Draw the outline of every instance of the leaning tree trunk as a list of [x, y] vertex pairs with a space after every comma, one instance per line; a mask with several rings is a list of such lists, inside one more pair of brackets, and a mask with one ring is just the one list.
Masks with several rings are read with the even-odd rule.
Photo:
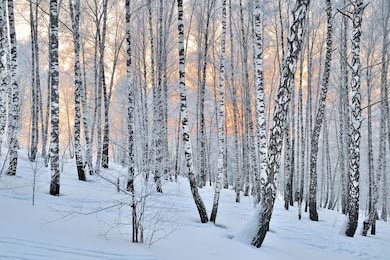
[[6, 108], [7, 103], [8, 73], [9, 73], [8, 66], [8, 55], [9, 51], [8, 40], [8, 28], [7, 23], [6, 4], [6, 0], [0, 0], [0, 153], [1, 155], [2, 144], [6, 126], [7, 114], [7, 106]]
[[352, 98], [351, 109], [350, 141], [349, 166], [349, 176], [348, 199], [349, 204], [348, 207], [348, 222], [345, 233], [348, 237], [353, 237], [356, 231], [358, 223], [359, 205], [359, 167], [360, 161], [361, 115], [361, 97], [360, 88], [361, 82], [360, 75], [361, 71], [360, 52], [361, 28], [362, 18], [364, 7], [363, 0], [356, 0], [353, 2], [354, 8], [353, 12], [352, 45], [352, 70], [351, 93]]
[[59, 195], [60, 191], [60, 180], [59, 157], [59, 93], [58, 89], [59, 83], [58, 58], [58, 13], [57, 0], [50, 0], [50, 40], [51, 44], [49, 49], [50, 55], [51, 93], [51, 129], [50, 152], [51, 174], [50, 195]]
[[328, 92], [330, 73], [331, 69], [332, 51], [332, 43], [333, 45], [332, 35], [333, 31], [332, 26], [333, 21], [332, 16], [332, 6], [330, 0], [326, 0], [327, 27], [326, 44], [326, 57], [324, 69], [324, 73], [321, 87], [320, 92], [320, 96], [316, 118], [315, 124], [311, 138], [311, 144], [310, 167], [310, 177], [309, 200], [309, 216], [312, 221], [318, 221], [317, 204], [317, 159], [320, 133], [325, 111], [326, 106], [327, 90]]
[[191, 143], [190, 133], [188, 123], [187, 98], [185, 80], [185, 62], [184, 39], [184, 33], [183, 0], [178, 0], [178, 32], [179, 38], [178, 42], [179, 62], [179, 75], [180, 97], [180, 107], [183, 133], [184, 155], [185, 153], [186, 162], [192, 195], [198, 210], [199, 215], [202, 223], [208, 222], [208, 218], [206, 210], [203, 201], [200, 196], [197, 186], [195, 176], [193, 162], [193, 155]]
[[210, 221], [215, 223], [216, 219], [221, 188], [225, 170], [224, 166], [225, 146], [225, 82], [225, 69], [226, 57], [225, 53], [226, 39], [226, 0], [222, 0], [222, 4], [221, 35], [221, 44], [219, 84], [219, 94], [218, 125], [218, 172], [216, 177], [214, 198], [212, 212], [210, 217]]
[[9, 166], [7, 174], [11, 175], [15, 175], [16, 173], [18, 157], [18, 140], [20, 124], [20, 98], [18, 82], [17, 75], [17, 42], [15, 30], [14, 11], [14, 5], [13, 0], [8, 0], [8, 9], [9, 27], [10, 49], [10, 79], [12, 100], [10, 100], [9, 117], [10, 140], [9, 147]]
[[76, 166], [79, 180], [84, 181], [86, 180], [82, 155], [81, 144], [81, 93], [80, 93], [83, 85], [82, 82], [82, 77], [80, 61], [80, 35], [79, 31], [80, 21], [80, 0], [75, 0], [74, 4], [72, 0], [69, 1], [70, 12], [72, 20], [73, 41], [74, 45], [74, 97], [75, 103], [74, 107], [75, 111], [74, 118], [74, 136], [75, 148]]
[[293, 17], [293, 21], [291, 25], [288, 40], [288, 50], [282, 66], [282, 72], [275, 105], [273, 119], [273, 125], [270, 131], [270, 136], [268, 154], [267, 177], [265, 188], [265, 194], [261, 201], [258, 214], [258, 224], [256, 227], [256, 232], [251, 244], [257, 247], [261, 246], [264, 240], [266, 233], [269, 228], [269, 224], [272, 214], [276, 193], [276, 180], [279, 169], [279, 165], [282, 147], [284, 130], [288, 111], [288, 105], [290, 100], [291, 86], [296, 70], [296, 65], [301, 48], [303, 39], [303, 32], [308, 6], [311, 0], [297, 0], [292, 12]]

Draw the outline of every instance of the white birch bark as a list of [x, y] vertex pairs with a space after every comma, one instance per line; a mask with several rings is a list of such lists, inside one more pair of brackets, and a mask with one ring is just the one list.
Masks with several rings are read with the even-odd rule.
[[326, 57], [324, 69], [324, 74], [322, 79], [322, 83], [320, 91], [320, 96], [316, 118], [314, 127], [311, 138], [310, 170], [310, 177], [309, 200], [309, 209], [310, 219], [313, 221], [318, 221], [317, 204], [317, 157], [319, 148], [319, 138], [325, 111], [326, 105], [326, 101], [329, 84], [332, 56], [332, 48], [333, 42], [332, 37], [333, 31], [332, 6], [330, 0], [326, 0], [327, 27], [326, 44]]
[[33, 5], [31, 0], [29, 1], [30, 21], [31, 43], [31, 102], [31, 129], [30, 142], [29, 157], [30, 161], [35, 161], [37, 153], [38, 147], [38, 143], [39, 133], [38, 129], [39, 109], [39, 104], [37, 78], [39, 74], [39, 69], [37, 66], [37, 61], [36, 57], [37, 53], [36, 50], [35, 45], [37, 41], [35, 30], [35, 23], [38, 22], [36, 16], [34, 19]]
[[225, 71], [226, 55], [225, 51], [226, 47], [226, 0], [222, 0], [221, 36], [221, 49], [220, 60], [219, 83], [219, 92], [218, 115], [218, 172], [216, 177], [215, 186], [215, 190], [213, 204], [212, 212], [210, 217], [210, 221], [214, 223], [216, 222], [220, 192], [222, 187], [222, 183], [224, 176], [224, 170], [225, 142], [225, 75]]
[[131, 12], [130, 8], [131, 2], [130, 0], [126, 0], [125, 6], [126, 12], [125, 18], [126, 22], [126, 76], [128, 95], [127, 119], [128, 135], [127, 154], [128, 152], [128, 171], [127, 190], [131, 192], [132, 222], [132, 242], [138, 242], [138, 234], [139, 228], [137, 220], [137, 210], [135, 198], [134, 180], [135, 178], [135, 169], [134, 128], [134, 88], [132, 70], [132, 61], [131, 57], [132, 53], [131, 44], [132, 39], [131, 30]]
[[82, 81], [82, 75], [80, 61], [80, 34], [79, 30], [80, 24], [80, 0], [69, 0], [69, 5], [70, 13], [72, 21], [72, 27], [74, 50], [74, 109], [74, 140], [75, 148], [76, 166], [79, 180], [84, 181], [86, 180], [82, 155], [81, 144], [81, 93], [83, 84]]
[[[381, 88], [383, 88], [385, 92], [384, 95], [385, 98], [381, 101], [385, 103], [384, 105], [386, 110], [385, 112], [386, 116], [387, 132], [387, 140], [390, 145], [390, 107], [388, 99], [389, 97], [387, 80], [388, 68], [389, 63], [388, 60], [389, 57], [388, 52], [388, 46], [389, 42], [388, 41], [390, 13], [390, 3], [387, 1], [383, 1], [382, 4], [385, 14], [383, 25], [382, 48], [382, 54], [381, 61], [382, 65], [381, 72]], [[387, 172], [384, 168], [382, 178], [383, 178], [381, 190], [382, 192], [382, 206], [381, 219], [387, 222], [388, 192], [387, 176]]]
[[232, 5], [231, 0], [229, 0], [229, 20], [230, 42], [231, 76], [232, 99], [233, 109], [233, 116], [234, 138], [234, 164], [235, 162], [234, 171], [234, 184], [236, 195], [236, 202], [240, 202], [241, 180], [240, 153], [239, 139], [238, 122], [238, 113], [237, 96], [236, 77], [234, 59], [235, 54], [234, 53], [234, 37], [233, 30], [232, 13], [233, 15], [232, 9]]
[[270, 131], [270, 137], [268, 149], [267, 179], [265, 189], [265, 195], [262, 199], [258, 213], [258, 223], [255, 235], [252, 240], [252, 245], [259, 247], [262, 245], [267, 231], [268, 231], [276, 196], [276, 181], [278, 172], [282, 147], [283, 137], [288, 110], [288, 105], [290, 100], [291, 86], [291, 82], [294, 78], [298, 57], [301, 50], [303, 38], [303, 31], [308, 7], [310, 0], [297, 0], [292, 11], [293, 21], [290, 27], [287, 52], [283, 62], [281, 78], [276, 98], [273, 119], [273, 125]]
[[10, 100], [9, 117], [9, 123], [8, 121], [10, 135], [9, 152], [9, 165], [7, 175], [16, 175], [18, 156], [18, 140], [20, 125], [20, 100], [19, 87], [17, 77], [17, 42], [15, 29], [14, 10], [14, 5], [13, 0], [8, 0], [8, 16], [9, 28], [10, 50], [10, 83], [11, 91], [10, 91], [12, 99]]
[[361, 134], [360, 130], [362, 121], [361, 116], [361, 96], [360, 89], [361, 81], [360, 77], [361, 71], [360, 53], [361, 29], [362, 19], [364, 7], [363, 0], [355, 0], [353, 3], [353, 17], [352, 38], [351, 42], [352, 46], [352, 58], [351, 67], [352, 71], [351, 90], [352, 103], [351, 104], [351, 114], [350, 137], [349, 169], [348, 208], [348, 222], [345, 233], [348, 237], [353, 237], [356, 231], [358, 223], [359, 207], [359, 179], [360, 175], [359, 171], [360, 159], [360, 142]]
[[59, 82], [58, 59], [58, 11], [57, 0], [50, 0], [50, 41], [51, 45], [49, 47], [50, 56], [51, 92], [51, 129], [50, 152], [50, 162], [51, 174], [50, 193], [52, 195], [59, 195], [60, 191], [60, 180], [59, 157]]
[[260, 176], [260, 191], [257, 192], [260, 198], [264, 196], [265, 192], [265, 184], [267, 176], [266, 172], [267, 160], [267, 144], [266, 127], [265, 104], [264, 81], [263, 70], [264, 72], [263, 61], [263, 27], [261, 5], [261, 0], [255, 0], [255, 9], [254, 13], [255, 23], [255, 81], [256, 103], [256, 114], [257, 118], [256, 122], [257, 142], [259, 156]]
[[182, 124], [183, 132], [183, 139], [184, 151], [188, 173], [188, 177], [190, 182], [190, 186], [193, 198], [198, 210], [199, 215], [202, 223], [208, 222], [207, 213], [202, 199], [201, 198], [197, 187], [193, 163], [193, 155], [190, 134], [188, 122], [187, 99], [185, 79], [185, 61], [184, 38], [184, 33], [183, 0], [178, 0], [178, 32], [179, 38], [178, 42], [179, 62], [179, 75], [180, 97], [180, 107]]
[[8, 65], [8, 55], [9, 51], [8, 38], [8, 28], [7, 21], [6, 4], [6, 0], [0, 0], [0, 154], [1, 154], [3, 138], [5, 131], [7, 120], [7, 100], [8, 78], [8, 72], [9, 74]]

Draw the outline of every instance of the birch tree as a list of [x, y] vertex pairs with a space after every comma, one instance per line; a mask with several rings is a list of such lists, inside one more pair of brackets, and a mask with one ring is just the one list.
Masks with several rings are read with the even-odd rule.
[[303, 30], [305, 22], [307, 10], [310, 2], [309, 0], [297, 0], [292, 11], [292, 22], [290, 26], [288, 41], [288, 49], [282, 65], [282, 72], [274, 107], [273, 120], [273, 125], [270, 130], [270, 136], [268, 148], [267, 180], [265, 186], [265, 194], [260, 203], [258, 211], [258, 221], [255, 234], [252, 240], [252, 245], [259, 247], [262, 245], [267, 231], [268, 231], [274, 205], [276, 194], [276, 180], [279, 169], [279, 165], [283, 139], [284, 129], [287, 117], [289, 100], [290, 102], [291, 83], [294, 79], [294, 75], [296, 71], [296, 65], [301, 48], [303, 39]]
[[[349, 151], [349, 137], [347, 133], [349, 132], [350, 119], [349, 100], [349, 71], [347, 59], [347, 41], [348, 19], [344, 14], [342, 17], [342, 25], [340, 39], [341, 37], [340, 46], [340, 65], [341, 79], [339, 101], [340, 132], [340, 159], [341, 181], [341, 205], [343, 214], [346, 214], [347, 207], [348, 201], [347, 191], [348, 187], [348, 157], [347, 155]], [[343, 5], [346, 6], [346, 0], [343, 0]]]
[[210, 217], [210, 221], [215, 223], [218, 209], [219, 198], [225, 171], [224, 165], [225, 147], [225, 75], [225, 70], [226, 56], [225, 52], [226, 40], [226, 0], [222, 0], [221, 36], [221, 49], [220, 60], [219, 83], [219, 95], [218, 118], [218, 171], [215, 184], [215, 190], [213, 204], [212, 212]]
[[[104, 168], [108, 168], [109, 162], [109, 94], [107, 90], [107, 86], [105, 76], [105, 54], [106, 42], [107, 20], [108, 4], [108, 0], [103, 0], [103, 12], [102, 31], [100, 36], [99, 34], [99, 52], [100, 56], [99, 65], [99, 83], [100, 85], [99, 90], [103, 91], [104, 118], [103, 138], [102, 142], [101, 161], [101, 166]], [[101, 125], [99, 124], [100, 132], [101, 130]], [[99, 135], [99, 140], [101, 140], [101, 135]]]
[[6, 8], [6, 0], [0, 0], [0, 154], [1, 154], [3, 138], [5, 131], [7, 120], [7, 104], [8, 72], [9, 74], [8, 65], [8, 55], [9, 51], [8, 40], [8, 30]]
[[74, 138], [75, 148], [76, 166], [79, 180], [84, 181], [86, 180], [82, 155], [81, 144], [81, 93], [83, 84], [82, 81], [82, 74], [80, 62], [80, 34], [79, 30], [80, 22], [80, 0], [69, 0], [69, 6], [72, 23], [72, 27], [74, 50], [74, 103], [75, 101], [74, 110]]
[[10, 134], [9, 149], [9, 165], [7, 175], [14, 175], [16, 174], [18, 158], [18, 142], [20, 123], [20, 100], [19, 87], [17, 77], [17, 42], [15, 29], [14, 10], [14, 5], [13, 0], [8, 0], [8, 24], [10, 44], [10, 66], [9, 64], [10, 72], [10, 83], [11, 89], [10, 93], [12, 98], [9, 103], [9, 119], [8, 126]]
[[260, 191], [258, 191], [258, 202], [260, 201], [259, 199], [265, 195], [265, 184], [267, 177], [266, 171], [267, 163], [267, 145], [266, 128], [265, 105], [264, 81], [263, 70], [264, 70], [263, 65], [263, 29], [262, 14], [261, 9], [260, 0], [256, 0], [255, 3], [254, 15], [255, 23], [255, 78], [256, 104], [256, 114], [257, 118], [256, 122], [257, 142], [260, 164]]
[[184, 19], [183, 0], [177, 0], [178, 12], [178, 33], [179, 37], [178, 42], [179, 64], [179, 76], [180, 98], [180, 102], [181, 120], [183, 132], [183, 142], [185, 159], [188, 172], [188, 176], [190, 183], [191, 192], [199, 214], [201, 222], [204, 223], [208, 222], [208, 218], [205, 206], [201, 198], [197, 187], [193, 163], [193, 155], [190, 135], [188, 123], [187, 96], [186, 92], [185, 75], [185, 61], [184, 38]]
[[326, 58], [324, 67], [324, 71], [320, 93], [320, 98], [318, 102], [318, 108], [314, 128], [312, 133], [311, 142], [310, 167], [310, 178], [309, 201], [309, 213], [311, 221], [318, 221], [317, 204], [317, 159], [320, 133], [325, 111], [327, 94], [329, 86], [329, 81], [331, 69], [332, 53], [332, 46], [333, 42], [332, 37], [333, 32], [332, 5], [330, 0], [326, 0], [327, 27], [326, 44]]
[[58, 11], [57, 0], [50, 0], [50, 44], [49, 48], [50, 56], [50, 65], [51, 93], [51, 128], [50, 151], [50, 166], [51, 172], [50, 195], [59, 195], [60, 191], [60, 180], [59, 157], [59, 88], [58, 54]]
[[[212, 12], [215, 0], [208, 0], [206, 3], [206, 19], [204, 31], [204, 41], [203, 45], [204, 47], [203, 58], [203, 62], [201, 72], [200, 86], [199, 95], [199, 150], [200, 172], [200, 177], [199, 186], [201, 187], [205, 186], [206, 182], [206, 136], [205, 113], [205, 96], [206, 90], [207, 70], [208, 60], [209, 38], [209, 29], [211, 17]], [[200, 18], [203, 19], [203, 17]]]
[[[380, 102], [383, 103], [383, 109], [385, 109], [387, 129], [387, 136], [389, 146], [390, 144], [390, 107], [388, 99], [389, 95], [387, 80], [388, 69], [389, 61], [388, 63], [389, 56], [388, 47], [389, 43], [388, 41], [390, 13], [390, 4], [386, 1], [382, 1], [384, 13], [382, 29], [383, 31], [382, 42], [381, 65], [381, 92], [383, 88], [384, 94], [384, 99]], [[386, 167], [383, 168], [382, 183], [382, 206], [381, 219], [387, 222], [387, 200], [388, 195], [387, 178], [387, 174]], [[384, 157], [383, 160], [387, 160]]]
[[359, 176], [360, 178], [359, 169], [360, 160], [361, 116], [361, 96], [360, 89], [361, 81], [360, 76], [361, 72], [360, 51], [361, 31], [362, 19], [364, 7], [363, 0], [355, 0], [353, 3], [353, 18], [352, 37], [351, 41], [352, 47], [352, 57], [351, 68], [352, 72], [351, 91], [352, 102], [351, 105], [350, 145], [349, 162], [349, 172], [348, 203], [349, 201], [348, 210], [348, 222], [345, 233], [348, 237], [353, 237], [356, 231], [358, 223], [359, 207]]
[[39, 111], [39, 97], [38, 90], [39, 84], [38, 86], [39, 68], [37, 62], [39, 59], [36, 58], [36, 55], [38, 55], [36, 45], [38, 41], [37, 36], [35, 32], [36, 28], [36, 24], [38, 23], [38, 19], [37, 15], [34, 19], [33, 5], [31, 0], [29, 1], [30, 17], [30, 21], [31, 43], [31, 99], [31, 131], [29, 157], [31, 161], [35, 161], [38, 149], [38, 145], [39, 131], [38, 127]]
[[251, 166], [250, 162], [251, 154], [251, 137], [250, 129], [251, 121], [251, 105], [249, 76], [248, 61], [248, 42], [247, 33], [245, 29], [244, 16], [244, 12], [242, 2], [242, 0], [239, 1], [240, 11], [240, 25], [242, 45], [242, 56], [243, 92], [243, 129], [242, 140], [243, 150], [243, 162], [244, 192], [244, 196], [249, 196], [250, 186]]
[[236, 202], [240, 202], [241, 180], [240, 154], [239, 150], [240, 148], [239, 144], [238, 117], [237, 93], [236, 80], [235, 66], [234, 61], [234, 37], [233, 30], [232, 13], [233, 15], [232, 9], [232, 5], [231, 0], [229, 0], [229, 22], [230, 44], [230, 56], [231, 62], [230, 60], [231, 72], [231, 92], [232, 90], [231, 96], [233, 108], [233, 117], [234, 139], [234, 159], [235, 165], [234, 171], [235, 175], [234, 177], [235, 181], [234, 182], [234, 186], [236, 194]]
[[125, 17], [126, 21], [126, 79], [128, 94], [127, 121], [128, 133], [128, 143], [127, 147], [128, 151], [128, 171], [127, 190], [131, 193], [132, 221], [132, 242], [138, 242], [138, 231], [137, 216], [135, 196], [134, 181], [135, 176], [134, 174], [135, 170], [134, 137], [134, 89], [132, 72], [131, 45], [132, 41], [131, 30], [131, 15], [130, 8], [131, 2], [130, 0], [126, 0], [125, 5], [126, 13]]
[[373, 31], [370, 31], [370, 37], [369, 42], [367, 47], [366, 60], [367, 67], [365, 76], [366, 80], [367, 94], [367, 141], [368, 149], [367, 147], [368, 170], [369, 191], [368, 194], [368, 216], [363, 222], [363, 228], [362, 235], [366, 236], [369, 229], [371, 228], [371, 234], [375, 235], [376, 231], [376, 227], [377, 205], [379, 197], [378, 188], [377, 183], [375, 179], [374, 168], [373, 139], [372, 116], [372, 108], [373, 68], [372, 63], [374, 47], [375, 46], [374, 42]]

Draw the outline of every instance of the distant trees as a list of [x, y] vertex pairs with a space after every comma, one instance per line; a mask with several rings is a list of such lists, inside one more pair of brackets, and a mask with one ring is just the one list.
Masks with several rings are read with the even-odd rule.
[[[87, 180], [87, 173], [106, 178], [107, 168], [118, 163], [126, 169], [126, 180], [117, 185], [124, 192], [123, 184], [131, 196], [136, 221], [143, 217], [135, 204], [138, 184], [153, 188], [158, 194], [164, 191], [164, 183], [175, 180], [180, 183], [179, 175], [188, 178], [201, 223], [209, 220], [201, 195], [205, 186], [213, 186], [215, 192], [210, 221], [216, 222], [222, 188], [235, 189], [235, 202], [240, 202], [242, 194], [251, 198], [260, 211], [253, 245], [260, 247], [267, 232], [277, 194], [283, 197], [286, 210], [297, 204], [298, 218], [304, 217], [303, 206], [313, 221], [319, 220], [319, 208], [338, 210], [349, 216], [347, 235], [354, 236], [360, 204], [367, 213], [364, 231], [375, 230], [377, 219], [388, 219], [388, 148], [390, 140], [390, 112], [388, 86], [389, 34], [390, 6], [386, 0], [376, 0], [366, 7], [362, 0], [316, 1], [303, 0], [289, 1], [210, 0], [204, 1], [149, 0], [144, 2], [127, 0], [116, 3], [106, 0], [87, 1], [69, 0], [64, 2], [33, 0], [26, 1], [0, 0], [0, 145], [8, 174], [16, 175], [19, 148], [26, 149], [29, 160], [39, 162], [41, 154], [52, 175], [50, 194], [59, 195], [61, 165], [74, 156], [79, 180]], [[23, 19], [30, 22], [29, 35], [17, 44], [15, 28], [21, 18], [12, 11], [26, 8]], [[140, 234], [135, 234], [133, 241], [142, 241]], [[372, 24], [379, 24], [380, 30], [372, 30]], [[48, 132], [50, 136], [49, 156], [47, 154]], [[361, 15], [365, 8], [369, 9], [369, 16]], [[69, 14], [59, 18], [60, 9]], [[369, 171], [358, 171], [366, 166]], [[177, 16], [178, 28], [174, 30]]]

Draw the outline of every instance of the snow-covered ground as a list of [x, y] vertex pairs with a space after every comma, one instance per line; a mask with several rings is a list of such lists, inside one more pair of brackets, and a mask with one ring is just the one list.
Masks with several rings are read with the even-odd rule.
[[[0, 177], [0, 259], [54, 259], [61, 260], [80, 259], [173, 260], [198, 260], [221, 259], [225, 260], [278, 259], [344, 259], [374, 259], [383, 260], [390, 259], [390, 225], [379, 221], [377, 228], [377, 236], [361, 237], [361, 225], [355, 238], [348, 238], [339, 233], [345, 219], [341, 214], [326, 210], [319, 210], [320, 222], [311, 222], [306, 214], [301, 221], [297, 220], [297, 208], [293, 207], [288, 211], [284, 210], [281, 201], [277, 201], [271, 224], [271, 228], [262, 247], [258, 249], [242, 242], [237, 236], [252, 216], [254, 211], [251, 201], [246, 197], [242, 197], [241, 203], [235, 203], [235, 193], [231, 190], [223, 190], [217, 220], [217, 225], [200, 223], [189, 189], [188, 181], [184, 178], [180, 178], [178, 183], [165, 182], [162, 194], [148, 194], [146, 202], [145, 225], [145, 244], [131, 244], [130, 208], [125, 204], [129, 200], [128, 195], [117, 193], [115, 185], [95, 176], [89, 176], [88, 182], [78, 182], [73, 161], [64, 163], [64, 172], [61, 176], [61, 196], [53, 197], [48, 194], [50, 176], [48, 170], [40, 163], [31, 165], [23, 154], [17, 176], [11, 177], [4, 174]], [[125, 169], [117, 167], [103, 172], [105, 177], [115, 182], [117, 176], [125, 177]], [[210, 186], [200, 191], [209, 211], [211, 210], [213, 190]], [[33, 168], [38, 168], [36, 187], [35, 206], [32, 206], [32, 192]]]

